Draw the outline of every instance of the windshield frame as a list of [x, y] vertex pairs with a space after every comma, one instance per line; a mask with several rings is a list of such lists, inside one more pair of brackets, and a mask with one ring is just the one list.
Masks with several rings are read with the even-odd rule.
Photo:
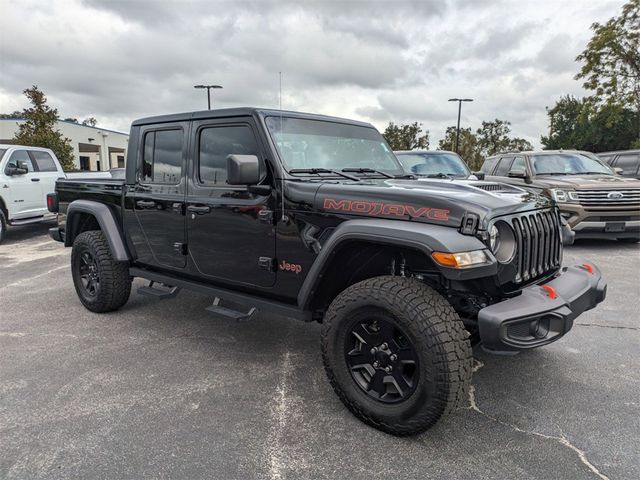
[[[568, 176], [591, 175], [597, 174], [606, 175], [615, 175], [615, 173], [611, 166], [594, 155], [587, 152], [555, 152], [553, 153], [534, 153], [530, 155], [529, 161], [532, 173], [536, 176]], [[590, 160], [603, 167], [605, 171], [588, 170], [579, 172], [575, 171], [569, 172], [561, 172], [557, 171], [551, 172], [537, 172], [535, 166], [537, 160], [547, 157], [554, 157], [552, 156], [581, 157]]]
[[[278, 157], [280, 166], [285, 174], [293, 178], [307, 177], [340, 178], [343, 176], [328, 172], [310, 173], [290, 172], [301, 168], [287, 163], [281, 150], [274, 132], [269, 125], [269, 119], [289, 119], [299, 121], [304, 121], [321, 122], [326, 124], [341, 125], [345, 127], [362, 129], [371, 132], [375, 132], [375, 136], [380, 137], [372, 141], [379, 141], [383, 144], [390, 159], [395, 166], [395, 169], [380, 168], [372, 164], [345, 164], [338, 167], [329, 167], [321, 165], [315, 165], [304, 167], [309, 169], [318, 168], [332, 168], [339, 171], [343, 169], [356, 168], [376, 168], [397, 177], [403, 177], [407, 175], [402, 165], [382, 134], [373, 126], [365, 123], [353, 122], [337, 118], [323, 117], [312, 115], [292, 115], [291, 112], [283, 112], [282, 116], [278, 115], [273, 111], [261, 117], [270, 142]], [[369, 178], [383, 177], [384, 176], [374, 172], [351, 172], [352, 174], [359, 175], [359, 180], [365, 180]], [[358, 138], [347, 136], [343, 138]]]
[[[463, 158], [454, 152], [433, 150], [431, 151], [423, 151], [417, 150], [415, 151], [408, 151], [394, 152], [406, 173], [412, 175], [424, 178], [428, 178], [432, 175], [437, 175], [440, 173], [458, 179], [469, 178], [472, 174], [471, 170]], [[467, 173], [463, 177], [461, 174], [446, 172], [438, 172], [433, 174], [421, 173], [415, 173], [408, 170], [400, 158], [404, 156], [419, 156], [425, 158], [442, 156], [446, 158], [449, 157], [456, 159]]]

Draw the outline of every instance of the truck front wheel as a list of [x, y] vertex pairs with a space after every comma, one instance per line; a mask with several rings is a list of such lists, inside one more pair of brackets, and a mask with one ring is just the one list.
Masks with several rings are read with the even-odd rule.
[[82, 304], [91, 311], [101, 313], [116, 310], [127, 302], [130, 294], [132, 280], [129, 274], [127, 262], [118, 262], [113, 259], [109, 245], [102, 231], [87, 231], [78, 235], [73, 244], [71, 258], [71, 268], [75, 289]]
[[464, 398], [472, 373], [472, 353], [468, 332], [452, 307], [440, 294], [418, 280], [403, 277], [383, 276], [366, 280], [351, 286], [336, 297], [326, 312], [322, 329], [322, 349], [324, 365], [331, 384], [341, 400], [354, 415], [369, 425], [395, 435], [409, 435], [419, 433], [431, 427], [443, 415], [453, 410]]

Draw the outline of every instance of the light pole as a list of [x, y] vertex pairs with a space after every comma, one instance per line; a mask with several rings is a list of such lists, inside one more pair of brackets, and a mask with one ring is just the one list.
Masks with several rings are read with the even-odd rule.
[[212, 109], [211, 108], [211, 101], [210, 90], [213, 89], [222, 89], [223, 87], [219, 85], [195, 85], [194, 88], [199, 89], [206, 89], [207, 91], [208, 106], [208, 110]]
[[459, 149], [459, 136], [460, 124], [461, 110], [461, 106], [462, 102], [472, 102], [473, 100], [474, 99], [466, 98], [452, 98], [447, 101], [453, 102], [451, 101], [457, 101], [459, 104], [457, 122], [456, 135], [456, 139], [455, 152], [458, 153]]

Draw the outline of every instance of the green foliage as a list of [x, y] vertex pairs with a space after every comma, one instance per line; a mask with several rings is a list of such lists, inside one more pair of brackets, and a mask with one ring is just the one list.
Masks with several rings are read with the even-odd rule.
[[7, 119], [20, 118], [21, 114], [21, 112], [19, 111], [15, 111], [11, 113], [0, 113], [0, 119]]
[[384, 137], [393, 150], [403, 150], [428, 149], [429, 145], [429, 131], [422, 132], [422, 124], [415, 122], [411, 124], [402, 124], [396, 125], [391, 121], [383, 133]]
[[623, 105], [633, 105], [635, 112], [640, 112], [640, 0], [629, 0], [622, 8], [621, 16], [612, 18], [604, 24], [594, 23], [591, 27], [594, 33], [586, 48], [575, 60], [583, 62], [581, 71], [576, 75], [576, 79], [584, 79], [583, 87], [595, 93], [594, 103], [617, 103]]
[[589, 98], [578, 99], [571, 96], [565, 96], [560, 99], [553, 108], [548, 111], [550, 126], [550, 135], [540, 137], [545, 149], [576, 149], [597, 152], [628, 149], [633, 147], [634, 142], [638, 143], [637, 125], [640, 120], [640, 115], [629, 108], [617, 103], [596, 104]]
[[82, 125], [94, 127], [97, 125], [97, 119], [93, 117], [89, 117], [82, 121]]
[[493, 121], [483, 121], [481, 128], [477, 129], [476, 134], [478, 138], [478, 146], [483, 157], [494, 155], [499, 153], [528, 150], [533, 150], [532, 144], [525, 139], [517, 137], [513, 138], [509, 137], [511, 131], [510, 122], [497, 119]]
[[14, 140], [17, 144], [49, 148], [54, 151], [60, 162], [64, 170], [71, 170], [74, 168], [73, 157], [73, 149], [69, 139], [62, 136], [61, 132], [55, 129], [55, 123], [59, 118], [57, 110], [48, 106], [46, 102], [46, 96], [34, 85], [32, 88], [24, 90], [25, 95], [29, 100], [32, 106], [23, 110], [19, 115], [27, 121], [19, 125], [18, 130], [15, 135]]
[[[483, 162], [483, 158], [478, 143], [478, 137], [472, 132], [471, 128], [460, 128], [459, 150], [458, 153], [468, 165], [471, 170], [475, 171], [479, 170]], [[446, 128], [445, 138], [440, 140], [438, 144], [438, 150], [444, 150], [455, 151], [456, 135], [456, 126], [450, 126]]]

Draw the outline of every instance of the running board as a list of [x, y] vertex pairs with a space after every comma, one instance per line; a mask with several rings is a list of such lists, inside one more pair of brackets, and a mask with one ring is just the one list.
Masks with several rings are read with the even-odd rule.
[[254, 306], [246, 313], [226, 308], [221, 305], [221, 301], [219, 297], [216, 297], [213, 302], [212, 305], [206, 308], [207, 311], [216, 315], [226, 318], [238, 321], [245, 321], [250, 319], [254, 314], [257, 310]]
[[168, 286], [167, 284], [168, 289], [162, 289], [154, 287], [155, 281], [150, 281], [149, 285], [138, 288], [137, 293], [143, 295], [149, 296], [161, 299], [166, 299], [175, 297], [179, 292], [180, 288], [176, 286]]
[[300, 309], [296, 306], [282, 302], [219, 287], [166, 274], [140, 268], [132, 267], [128, 270], [132, 277], [137, 277], [160, 283], [167, 285], [172, 285], [183, 289], [192, 291], [214, 297], [218, 297], [228, 301], [242, 305], [247, 305], [256, 308], [263, 312], [300, 320], [307, 322], [313, 321], [312, 312]]

